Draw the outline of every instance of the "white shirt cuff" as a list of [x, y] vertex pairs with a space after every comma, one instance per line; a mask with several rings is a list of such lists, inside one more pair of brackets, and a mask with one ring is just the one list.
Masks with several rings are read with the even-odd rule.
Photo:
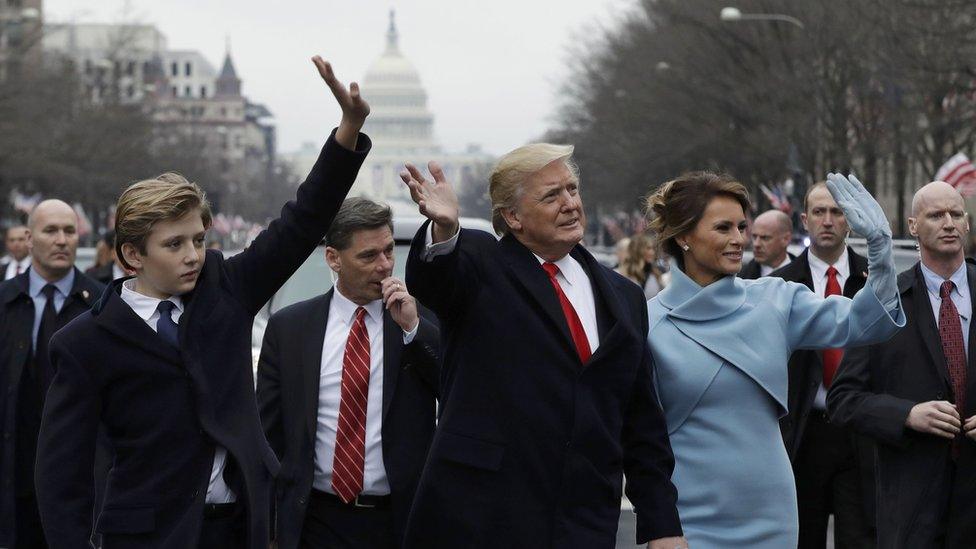
[[448, 240], [434, 244], [432, 235], [433, 223], [428, 226], [425, 242], [425, 248], [421, 258], [424, 262], [429, 262], [435, 257], [449, 254], [454, 251], [456, 246], [460, 229]]
[[414, 339], [418, 333], [419, 329], [420, 320], [418, 319], [416, 326], [412, 330], [403, 332], [403, 341], [404, 345], [410, 344]]

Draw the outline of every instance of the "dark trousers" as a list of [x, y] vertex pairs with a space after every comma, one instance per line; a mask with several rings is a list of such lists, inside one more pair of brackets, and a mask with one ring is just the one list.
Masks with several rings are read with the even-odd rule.
[[13, 549], [46, 549], [47, 546], [41, 523], [36, 498], [32, 493], [25, 495], [18, 495], [15, 500], [15, 525]]
[[389, 506], [373, 508], [359, 508], [344, 504], [334, 497], [313, 489], [309, 502], [301, 535], [300, 549], [396, 549], [396, 544], [393, 530], [392, 515]]
[[198, 549], [239, 549], [246, 546], [245, 519], [242, 503], [233, 503], [235, 504], [205, 505], [204, 516], [198, 545]]
[[829, 423], [822, 411], [811, 410], [794, 466], [796, 480], [799, 514], [799, 549], [822, 549], [826, 548], [828, 520], [834, 514], [834, 541], [836, 549], [871, 548], [876, 547], [875, 536], [864, 510], [861, 483], [855, 451], [850, 434], [845, 430]]

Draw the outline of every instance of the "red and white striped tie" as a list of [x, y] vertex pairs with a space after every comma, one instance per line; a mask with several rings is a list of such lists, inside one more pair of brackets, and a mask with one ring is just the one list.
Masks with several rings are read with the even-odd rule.
[[353, 501], [363, 489], [363, 482], [365, 455], [365, 438], [370, 368], [370, 351], [369, 336], [364, 319], [366, 310], [360, 306], [356, 311], [352, 326], [347, 341], [343, 362], [338, 423], [332, 477], [332, 488], [342, 501], [349, 503]]

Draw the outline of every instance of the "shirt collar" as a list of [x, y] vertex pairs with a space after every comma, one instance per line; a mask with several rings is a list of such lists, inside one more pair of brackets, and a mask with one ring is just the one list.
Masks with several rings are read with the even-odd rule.
[[[36, 298], [40, 295], [42, 290], [49, 282], [38, 274], [35, 269], [29, 269], [29, 294], [32, 298]], [[52, 283], [58, 291], [64, 296], [68, 296], [73, 285], [75, 276], [74, 269], [71, 269], [67, 275], [56, 282]]]
[[[825, 278], [829, 266], [826, 262], [815, 255], [812, 250], [808, 249], [808, 262], [814, 279], [821, 279]], [[845, 246], [842, 253], [837, 260], [832, 266], [837, 270], [840, 278], [845, 279], [849, 277], [850, 271], [850, 267], [847, 247]]]
[[941, 285], [946, 280], [950, 280], [955, 284], [954, 292], [960, 297], [966, 297], [962, 290], [966, 288], [968, 294], [968, 283], [966, 265], [964, 260], [957, 270], [947, 279], [945, 279], [931, 270], [922, 261], [920, 264], [927, 290], [934, 295], [940, 296]]
[[[159, 304], [162, 300], [139, 293], [135, 290], [136, 278], [126, 279], [122, 286], [121, 293], [121, 297], [133, 310], [139, 317], [148, 322], [148, 321], [156, 311]], [[183, 302], [181, 296], [169, 296], [168, 300], [173, 302], [178, 311], [182, 314], [183, 310]]]
[[[342, 294], [336, 284], [332, 302], [332, 306], [339, 317], [352, 324], [355, 313], [359, 306]], [[382, 299], [378, 299], [363, 305], [370, 320], [377, 321], [382, 319], [383, 306]]]
[[[567, 254], [557, 261], [552, 261], [558, 268], [564, 279], [568, 282], [570, 286], [575, 286], [581, 283], [582, 279], [586, 278], [586, 274], [579, 262], [570, 255]], [[541, 265], [548, 261], [533, 253], [533, 255]]]

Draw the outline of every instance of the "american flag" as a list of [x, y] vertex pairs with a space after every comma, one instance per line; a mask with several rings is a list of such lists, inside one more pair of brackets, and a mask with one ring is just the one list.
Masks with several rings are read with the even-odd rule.
[[957, 189], [961, 195], [965, 197], [976, 193], [976, 168], [964, 153], [958, 153], [949, 159], [938, 171], [935, 177], [936, 180], [945, 181]]
[[791, 213], [792, 209], [789, 199], [784, 192], [781, 184], [775, 184], [771, 187], [760, 183], [760, 189], [769, 201], [773, 208], [780, 210], [786, 213]]

